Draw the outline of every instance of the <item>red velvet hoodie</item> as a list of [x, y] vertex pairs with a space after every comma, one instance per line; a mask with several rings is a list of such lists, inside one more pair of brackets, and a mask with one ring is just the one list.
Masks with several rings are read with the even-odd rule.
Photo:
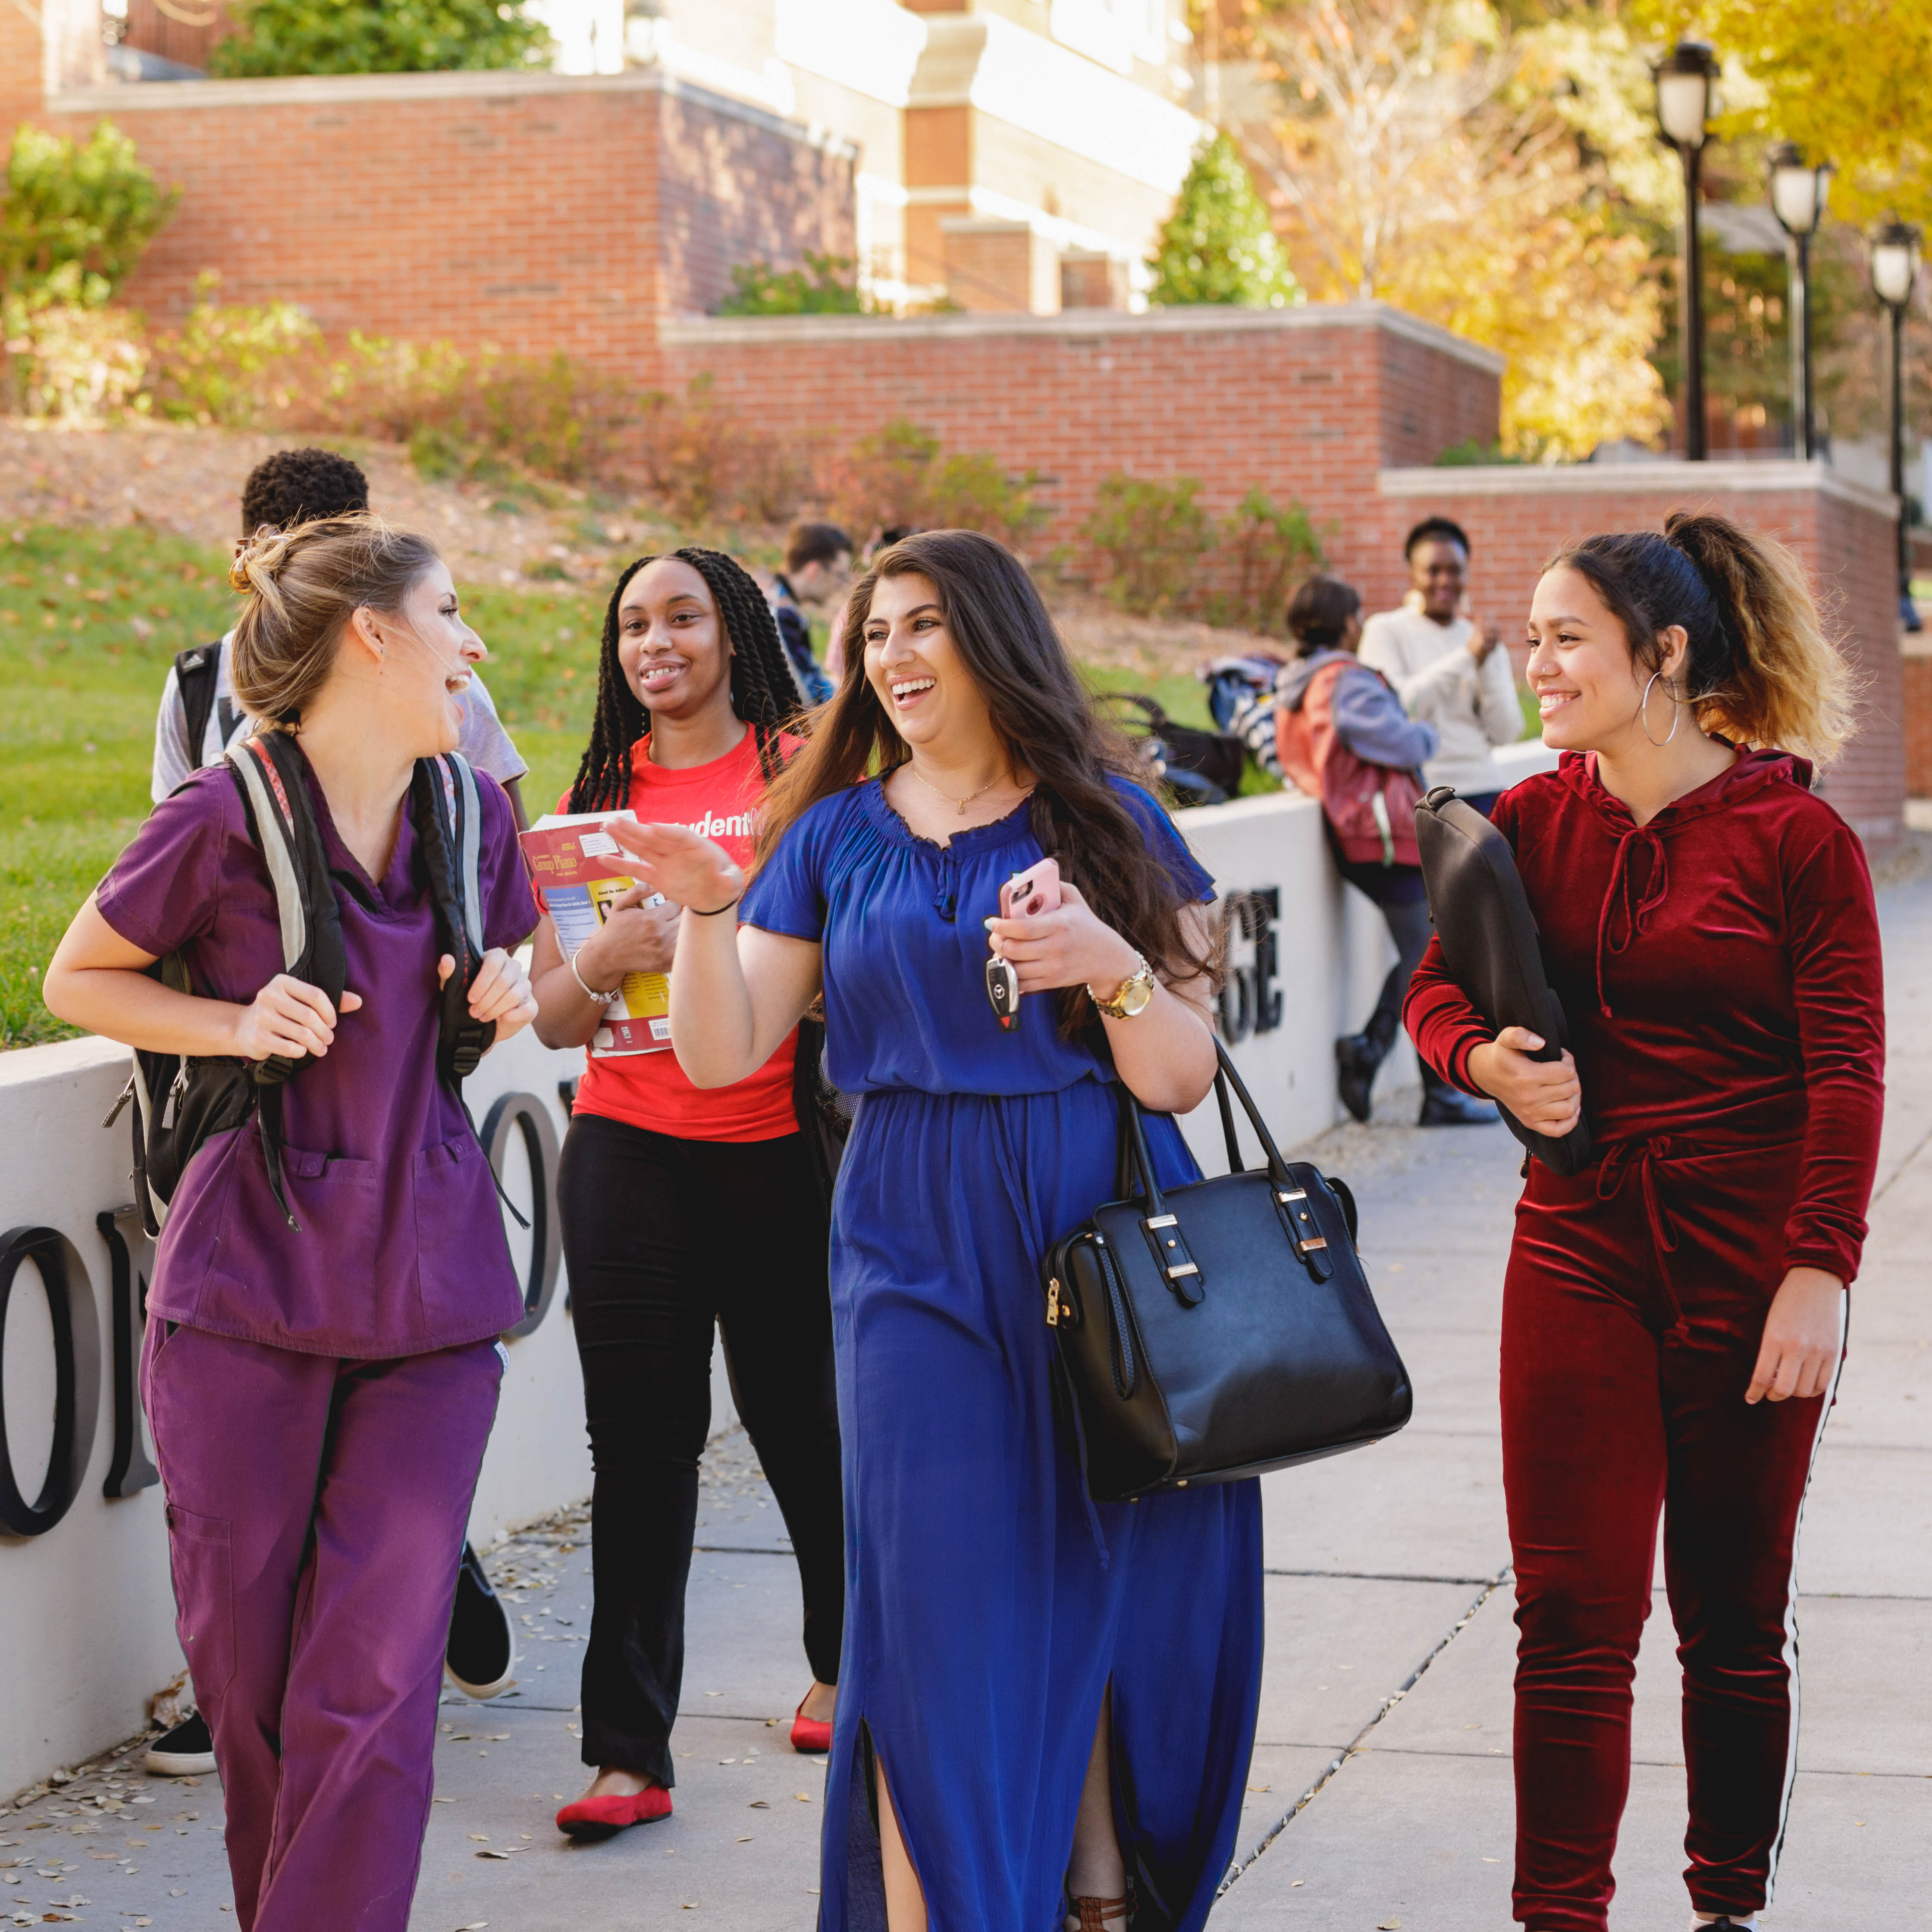
[[[1857, 1268], [1877, 1153], [1882, 1106], [1883, 1019], [1880, 944], [1869, 875], [1859, 841], [1828, 805], [1809, 792], [1810, 765], [1788, 753], [1770, 750], [1744, 754], [1726, 772], [1666, 807], [1642, 828], [1597, 779], [1594, 754], [1564, 754], [1558, 772], [1534, 776], [1503, 794], [1492, 817], [1513, 847], [1571, 1035], [1586, 1116], [1599, 1149], [1667, 1133], [1676, 1143], [1772, 1146], [1803, 1135], [1804, 1151], [1796, 1197], [1785, 1204], [1786, 1266], [1815, 1265], [1850, 1281]], [[1404, 1020], [1424, 1058], [1467, 1091], [1468, 1050], [1493, 1034], [1448, 974], [1439, 945], [1432, 940], [1407, 990]]]

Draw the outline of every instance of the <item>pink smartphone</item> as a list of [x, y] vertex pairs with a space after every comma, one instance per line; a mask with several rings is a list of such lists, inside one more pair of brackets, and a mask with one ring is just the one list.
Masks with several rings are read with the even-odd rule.
[[1012, 874], [1000, 888], [999, 916], [1004, 920], [1021, 916], [1030, 917], [1058, 909], [1061, 902], [1060, 875], [1056, 860], [1046, 856], [1034, 866]]

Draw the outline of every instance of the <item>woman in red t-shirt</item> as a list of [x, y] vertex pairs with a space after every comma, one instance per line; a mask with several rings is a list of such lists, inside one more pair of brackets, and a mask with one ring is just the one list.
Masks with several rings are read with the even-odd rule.
[[[829, 1181], [817, 1132], [801, 1132], [795, 1033], [748, 1079], [719, 1090], [694, 1088], [670, 1050], [588, 1059], [560, 1168], [560, 1207], [592, 1454], [593, 1616], [582, 1680], [583, 1757], [598, 1775], [556, 1822], [574, 1837], [598, 1837], [671, 1812], [670, 1732], [676, 1714], [683, 1658], [684, 1599], [697, 1513], [698, 1459], [709, 1432], [712, 1324], [721, 1328], [737, 1403], [783, 1514], [799, 1563], [812, 1685], [791, 1730], [795, 1749], [828, 1749], [844, 1620], [842, 1498], [827, 1271]], [[688, 548], [633, 564], [620, 579], [606, 616], [592, 740], [560, 812], [633, 811], [640, 820], [693, 826], [748, 865], [758, 805], [791, 741], [779, 729], [797, 698], [772, 616], [754, 580], [722, 553]], [[553, 1047], [590, 1044], [626, 974], [669, 969], [681, 912], [633, 887], [615, 902], [606, 924], [567, 961], [546, 916], [532, 962], [539, 1036]]]

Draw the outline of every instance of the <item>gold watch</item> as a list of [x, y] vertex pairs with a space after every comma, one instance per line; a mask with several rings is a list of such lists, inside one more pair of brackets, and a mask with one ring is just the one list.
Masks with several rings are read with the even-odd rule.
[[1100, 1012], [1115, 1020], [1129, 1018], [1142, 1012], [1152, 1001], [1156, 983], [1154, 970], [1144, 957], [1136, 955], [1138, 964], [1136, 971], [1120, 985], [1111, 997], [1102, 998], [1090, 984], [1087, 988]]

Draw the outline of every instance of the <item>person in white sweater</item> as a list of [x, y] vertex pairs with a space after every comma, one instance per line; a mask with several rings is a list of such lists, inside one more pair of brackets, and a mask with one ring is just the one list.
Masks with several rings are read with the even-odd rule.
[[1460, 526], [1446, 518], [1430, 517], [1411, 530], [1405, 544], [1412, 590], [1403, 608], [1372, 616], [1364, 627], [1359, 650], [1360, 662], [1382, 673], [1394, 688], [1410, 718], [1435, 726], [1439, 748], [1424, 767], [1427, 786], [1450, 785], [1471, 804], [1486, 813], [1504, 785], [1492, 748], [1520, 738], [1523, 723], [1509, 655], [1501, 646], [1499, 629], [1461, 614], [1470, 554], [1469, 539]]

